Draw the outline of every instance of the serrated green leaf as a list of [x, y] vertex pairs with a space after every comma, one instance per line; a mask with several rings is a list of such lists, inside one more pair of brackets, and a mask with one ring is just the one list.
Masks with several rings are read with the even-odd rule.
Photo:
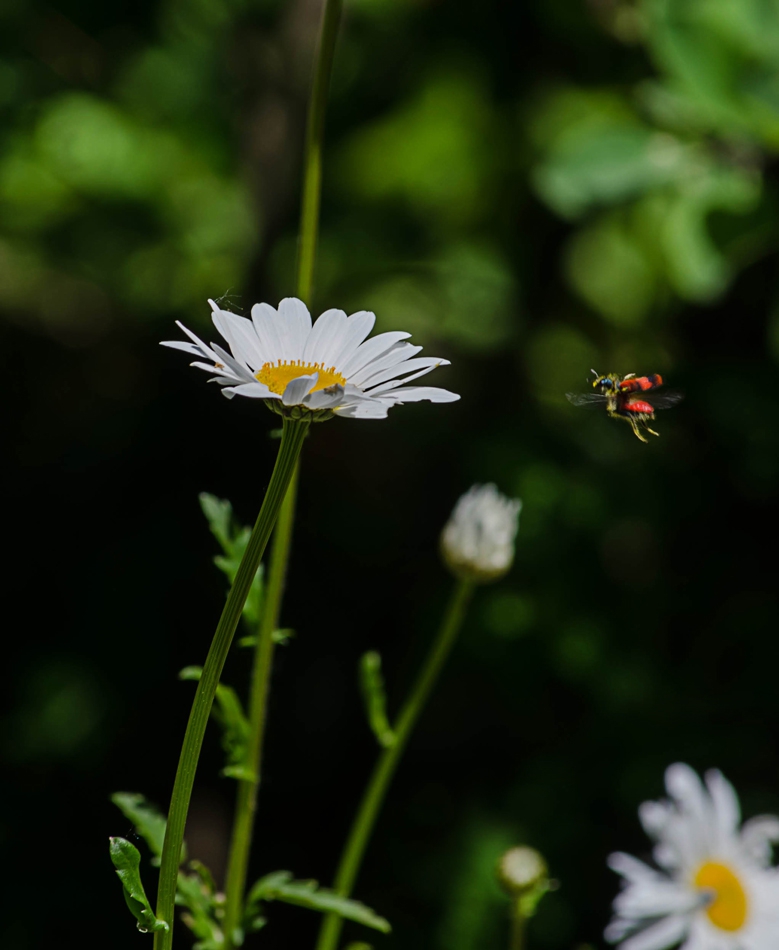
[[[273, 631], [272, 636], [273, 643], [279, 645], [286, 645], [295, 635], [295, 631], [290, 628], [281, 628]], [[258, 640], [258, 635], [255, 634], [242, 637], [237, 641], [239, 647], [256, 647]]]
[[140, 878], [140, 853], [137, 848], [124, 838], [113, 836], [110, 840], [110, 858], [122, 883], [126, 903], [136, 920], [136, 926], [143, 932], [169, 931], [169, 925], [165, 922], [157, 919], [148, 900]]
[[[199, 497], [201, 508], [208, 522], [211, 531], [222, 549], [223, 554], [215, 556], [214, 563], [227, 577], [231, 585], [234, 581], [237, 571], [251, 535], [251, 528], [235, 525], [231, 503], [203, 491]], [[261, 564], [253, 581], [243, 609], [243, 617], [251, 625], [259, 624], [263, 594], [263, 568]]]
[[386, 708], [386, 698], [381, 667], [381, 658], [379, 653], [375, 651], [369, 651], [364, 654], [360, 661], [360, 681], [367, 719], [371, 729], [382, 747], [389, 748], [395, 743], [396, 737], [387, 717]]
[[[245, 768], [245, 763], [249, 730], [249, 724], [240, 700], [235, 690], [225, 684], [220, 683], [217, 687], [215, 704], [211, 713], [222, 729], [222, 746], [226, 755], [226, 765], [221, 774], [229, 777], [252, 780], [254, 774]], [[179, 679], [198, 681], [202, 674], [202, 668], [198, 666], [189, 666], [180, 671]]]
[[149, 803], [141, 793], [116, 792], [111, 796], [111, 800], [132, 823], [136, 831], [144, 840], [153, 854], [158, 857], [161, 855], [166, 827], [166, 819], [159, 809]]
[[182, 915], [182, 920], [198, 940], [193, 946], [193, 950], [220, 950], [224, 945], [224, 936], [221, 926], [220, 919], [224, 897], [217, 895], [215, 884], [209, 870], [201, 862], [193, 861], [189, 866], [194, 873], [179, 872], [177, 880], [176, 904], [187, 909]]
[[320, 888], [316, 880], [294, 880], [291, 871], [278, 871], [267, 875], [257, 881], [248, 894], [246, 904], [246, 919], [252, 919], [257, 913], [259, 904], [264, 901], [276, 900], [325, 913], [334, 913], [340, 916], [387, 934], [392, 930], [389, 922], [362, 903], [346, 898], [327, 888]]

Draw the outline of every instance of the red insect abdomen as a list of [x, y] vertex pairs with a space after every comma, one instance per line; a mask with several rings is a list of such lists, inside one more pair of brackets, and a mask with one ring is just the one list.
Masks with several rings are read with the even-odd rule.
[[654, 408], [650, 403], [640, 399], [633, 399], [626, 400], [623, 406], [623, 410], [634, 413], [649, 414], [654, 414]]
[[659, 387], [664, 383], [661, 374], [653, 374], [644, 377], [634, 378], [623, 380], [619, 387], [621, 392], [628, 392], [647, 391]]

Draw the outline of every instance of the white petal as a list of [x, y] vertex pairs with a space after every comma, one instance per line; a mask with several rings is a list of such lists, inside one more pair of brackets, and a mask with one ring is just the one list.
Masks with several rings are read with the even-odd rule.
[[715, 828], [719, 836], [718, 846], [722, 847], [732, 840], [737, 831], [741, 819], [740, 805], [733, 786], [727, 781], [719, 770], [711, 770], [706, 773], [705, 778], [713, 806], [715, 824]]
[[741, 841], [748, 854], [763, 867], [767, 866], [771, 859], [772, 849], [771, 844], [779, 841], [779, 818], [772, 815], [756, 816], [743, 824], [741, 831]]
[[211, 348], [204, 343], [199, 337], [187, 328], [184, 324], [177, 320], [176, 324], [196, 345], [199, 348], [202, 355], [207, 358], [213, 358], [216, 362], [216, 359]]
[[338, 366], [350, 358], [359, 346], [366, 338], [372, 330], [375, 323], [375, 314], [367, 311], [359, 311], [347, 317], [346, 331], [341, 349], [334, 357], [334, 365]]
[[306, 342], [302, 357], [304, 363], [313, 364], [322, 363], [326, 370], [334, 365], [333, 357], [342, 349], [347, 332], [347, 315], [343, 310], [329, 309], [319, 316], [315, 322]]
[[302, 404], [305, 396], [314, 388], [318, 379], [318, 372], [313, 374], [300, 376], [290, 381], [285, 388], [282, 398], [283, 404], [287, 406]]
[[709, 850], [713, 820], [712, 808], [699, 777], [689, 766], [683, 763], [677, 763], [666, 768], [665, 781], [668, 792], [675, 801], [683, 819], [673, 822], [673, 833], [669, 827], [668, 839], [673, 836], [677, 839], [679, 848], [689, 861], [696, 855], [702, 856]]
[[258, 337], [250, 320], [217, 308], [213, 310], [212, 319], [216, 327], [228, 343], [235, 357], [253, 370], [259, 369], [266, 361], [261, 351]]
[[252, 398], [271, 399], [277, 399], [281, 398], [277, 394], [273, 393], [265, 386], [257, 381], [253, 383], [243, 383], [224, 390], [225, 393], [231, 395], [239, 395]]
[[402, 404], [408, 402], [414, 402], [426, 400], [436, 403], [447, 403], [457, 401], [461, 398], [459, 394], [453, 393], [444, 389], [433, 387], [407, 387], [393, 390], [381, 396], [382, 399], [391, 399], [393, 403]]
[[411, 334], [400, 331], [390, 331], [371, 338], [361, 344], [343, 366], [339, 366], [339, 370], [350, 382], [352, 376], [371, 362], [381, 356], [397, 343], [408, 338]]
[[[253, 375], [247, 367], [218, 345], [214, 343], [213, 349], [218, 359], [215, 363], [222, 364], [228, 367], [237, 377], [249, 382], [254, 379]], [[220, 368], [217, 364], [215, 368]]]
[[381, 419], [386, 418], [389, 406], [377, 400], [368, 400], [339, 407], [335, 410], [339, 415], [347, 418], [370, 419]]
[[[416, 372], [412, 373], [408, 376], [401, 379], [392, 379], [369, 390], [374, 395], [379, 395], [390, 391], [428, 373], [433, 369], [440, 365], [449, 365], [449, 362], [445, 360], [438, 360], [429, 365], [424, 366]], [[409, 361], [416, 363], [419, 360]]]
[[203, 357], [204, 355], [202, 348], [195, 344], [184, 341], [162, 341], [160, 345], [171, 348], [177, 349], [198, 357]]
[[409, 343], [401, 342], [391, 347], [380, 357], [371, 361], [361, 369], [351, 375], [350, 379], [355, 385], [362, 386], [366, 380], [383, 370], [398, 366], [421, 351], [423, 347], [413, 345]]
[[277, 321], [277, 314], [274, 308], [264, 302], [253, 306], [251, 311], [252, 321], [260, 343], [260, 349], [266, 361], [274, 364], [281, 360], [285, 359], [283, 342], [280, 336]]
[[[381, 384], [394, 379], [402, 374], [417, 371], [427, 372], [440, 365], [448, 365], [448, 361], [433, 357], [420, 357], [415, 359], [408, 359], [375, 373], [361, 383], [363, 388], [372, 390]], [[400, 385], [399, 381], [394, 385]]]
[[310, 409], [315, 410], [333, 408], [344, 401], [344, 388], [338, 384], [334, 386], [312, 392], [304, 398], [304, 404]]
[[619, 945], [619, 950], [664, 950], [673, 946], [681, 940], [689, 929], [689, 917], [685, 915], [672, 915], [661, 920], [629, 938]]
[[655, 881], [664, 879], [659, 873], [643, 862], [629, 854], [622, 852], [617, 852], [609, 855], [607, 859], [607, 866], [631, 882]]
[[284, 334], [289, 347], [290, 359], [302, 358], [306, 342], [311, 331], [312, 325], [311, 317], [307, 307], [303, 301], [294, 297], [289, 297], [281, 300], [278, 309], [279, 322], [284, 321]]
[[224, 368], [213, 364], [208, 364], [196, 361], [189, 364], [192, 367], [198, 368], [210, 373], [217, 372], [216, 380], [221, 382], [226, 385], [229, 385], [237, 382], [241, 383], [245, 381], [244, 377], [233, 374]]

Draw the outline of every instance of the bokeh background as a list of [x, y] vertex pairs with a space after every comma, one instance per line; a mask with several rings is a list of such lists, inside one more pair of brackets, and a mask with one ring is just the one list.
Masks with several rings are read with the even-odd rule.
[[[329, 882], [352, 809], [377, 751], [362, 716], [354, 669], [363, 650], [380, 649], [393, 702], [402, 695], [436, 625], [451, 583], [437, 559], [437, 535], [456, 497], [474, 481], [492, 481], [524, 501], [516, 565], [508, 579], [479, 593], [460, 643], [403, 763], [356, 892], [395, 924], [391, 937], [368, 937], [376, 948], [472, 950], [506, 946], [506, 905], [491, 878], [501, 849], [523, 841], [541, 849], [560, 885], [531, 924], [531, 946], [553, 950], [600, 946], [617, 880], [604, 864], [610, 850], [648, 851], [634, 814], [640, 800], [661, 795], [664, 766], [676, 760], [722, 769], [738, 786], [746, 815], [779, 809], [775, 531], [772, 522], [779, 464], [777, 240], [779, 121], [779, 5], [758, 0], [438, 0], [347, 0], [328, 117], [321, 243], [314, 308], [375, 309], [380, 329], [405, 328], [430, 352], [452, 359], [433, 381], [463, 394], [457, 405], [397, 407], [385, 422], [334, 421], [317, 428], [307, 446], [285, 621], [298, 636], [278, 653], [253, 877], [282, 867]], [[129, 831], [107, 796], [121, 788], [166, 805], [193, 688], [176, 671], [203, 659], [225, 592], [197, 492], [229, 497], [243, 522], [253, 521], [271, 469], [275, 418], [251, 401], [229, 403], [158, 340], [177, 336], [174, 318], [209, 336], [207, 296], [239, 311], [293, 293], [303, 119], [319, 13], [319, 0], [167, 0], [126, 2], [4, 0], [0, 12], [0, 331], [4, 356], [6, 599], [2, 689], [0, 827], [5, 873], [0, 945], [15, 950], [85, 943], [121, 949], [151, 945], [133, 926], [108, 859], [107, 836]], [[688, 397], [657, 421], [662, 437], [642, 446], [625, 426], [566, 403], [565, 391], [587, 389], [590, 370], [663, 374]], [[214, 732], [208, 736], [189, 828], [190, 849], [221, 874], [233, 795]], [[255, 945], [310, 948], [318, 921], [310, 912], [277, 906]], [[225, 679], [244, 690], [249, 656], [235, 650]]]

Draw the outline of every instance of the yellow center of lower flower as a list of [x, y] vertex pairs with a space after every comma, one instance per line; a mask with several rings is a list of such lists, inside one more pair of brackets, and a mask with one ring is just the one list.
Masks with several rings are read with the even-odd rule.
[[274, 393], [282, 395], [290, 381], [304, 375], [319, 374], [317, 382], [312, 391], [318, 391], [336, 385], [346, 385], [346, 378], [336, 371], [335, 367], [325, 368], [322, 363], [316, 364], [304, 363], [300, 360], [294, 361], [280, 361], [276, 363], [266, 362], [255, 375], [259, 382], [263, 383]]
[[725, 865], [708, 861], [699, 868], [694, 878], [695, 887], [709, 891], [713, 894], [713, 898], [706, 908], [706, 913], [713, 924], [723, 930], [732, 932], [741, 929], [747, 919], [748, 905], [746, 894], [737, 876]]

